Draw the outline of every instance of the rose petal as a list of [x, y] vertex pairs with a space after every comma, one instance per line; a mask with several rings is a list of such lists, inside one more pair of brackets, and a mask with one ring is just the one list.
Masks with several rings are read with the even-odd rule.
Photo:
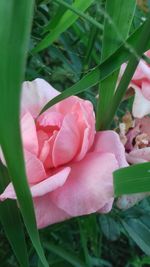
[[95, 117], [92, 104], [88, 101], [82, 101], [84, 102], [79, 102], [75, 105], [73, 111], [76, 113], [74, 114], [78, 114], [78, 126], [80, 133], [81, 142], [80, 149], [76, 158], [77, 161], [79, 161], [84, 158], [84, 157], [91, 147], [94, 141], [95, 133]]
[[[130, 84], [129, 87], [132, 87], [135, 91], [135, 98], [134, 100], [132, 112], [133, 112], [133, 116], [137, 118], [141, 118], [146, 115], [150, 113], [150, 65], [145, 62], [145, 61], [141, 59], [134, 74]], [[126, 67], [126, 63], [121, 66], [120, 76], [119, 74], [119, 79], [123, 74]], [[150, 56], [150, 51], [148, 51], [145, 53], [149, 58]]]
[[49, 101], [59, 94], [60, 93], [56, 90], [49, 84], [44, 80], [39, 78], [32, 81], [31, 82], [27, 81], [23, 83], [22, 97], [21, 102], [21, 107], [22, 115], [29, 111], [34, 118], [36, 118], [40, 112], [41, 110], [47, 103]]
[[[142, 91], [143, 95], [146, 99], [150, 101], [150, 81], [146, 82], [148, 81], [143, 81], [142, 84]], [[149, 77], [150, 79], [150, 74]]]
[[96, 133], [94, 144], [91, 150], [92, 151], [98, 152], [101, 153], [113, 153], [118, 161], [119, 167], [123, 167], [128, 166], [128, 164], [125, 157], [125, 151], [124, 146], [123, 146], [117, 133], [109, 130], [110, 131], [104, 131]]
[[44, 160], [44, 166], [46, 169], [53, 168], [54, 166], [53, 158], [52, 156], [54, 143], [56, 139], [58, 133], [56, 130], [53, 134], [52, 138], [51, 136], [46, 142], [45, 140], [41, 153], [40, 157], [43, 156], [44, 152], [44, 150], [48, 150], [48, 151], [47, 155]]
[[49, 127], [49, 131], [51, 126], [52, 129], [53, 128], [55, 127], [60, 128], [62, 124], [63, 119], [63, 115], [60, 113], [54, 111], [50, 111], [52, 110], [50, 109], [46, 111], [38, 117], [37, 122], [38, 125], [44, 128]]
[[56, 105], [56, 110], [64, 115], [69, 114], [75, 114], [77, 118], [77, 122], [78, 130], [80, 134], [80, 147], [77, 157], [76, 155], [76, 160], [80, 160], [85, 156], [87, 152], [90, 148], [93, 143], [94, 139], [95, 131], [95, 117], [92, 104], [90, 101], [84, 100], [78, 97], [74, 96], [72, 96], [60, 102]]
[[22, 117], [21, 122], [21, 128], [23, 144], [23, 147], [30, 152], [36, 155], [38, 154], [38, 142], [36, 130], [35, 123], [33, 118], [29, 112], [28, 112]]
[[53, 145], [57, 135], [57, 131], [56, 130], [50, 138], [49, 139], [48, 133], [47, 135], [44, 131], [40, 130], [39, 132], [38, 130], [37, 136], [38, 134], [39, 148], [40, 146], [39, 154], [38, 156], [40, 160], [41, 160], [44, 165], [45, 170], [46, 169], [49, 168], [54, 167], [52, 160], [52, 155]]
[[52, 154], [53, 163], [55, 167], [59, 166], [68, 162], [72, 160], [75, 156], [79, 148], [80, 140], [79, 133], [77, 125], [76, 117], [72, 114], [67, 114], [64, 119], [60, 130], [58, 133], [54, 142]]
[[[70, 172], [70, 168], [68, 167], [65, 168], [60, 170], [55, 174], [38, 183], [34, 185], [30, 185], [30, 187], [31, 193], [33, 198], [41, 197], [45, 195], [46, 195], [59, 187], [61, 187], [66, 181]], [[4, 192], [0, 195], [0, 199], [3, 200], [8, 198], [11, 199], [16, 199], [16, 195], [12, 184], [11, 182], [6, 188]]]
[[51, 194], [48, 194], [41, 197], [38, 197], [34, 199], [34, 204], [36, 217], [37, 225], [38, 229], [40, 229], [57, 222], [63, 221], [70, 218], [70, 215], [69, 215], [65, 212], [59, 208], [52, 202], [51, 198]]
[[134, 83], [138, 86], [141, 86], [141, 82], [142, 84], [143, 80], [150, 79], [150, 66], [147, 65], [144, 60], [140, 60], [140, 61], [136, 70], [133, 76], [132, 81]]
[[131, 156], [129, 152], [129, 155], [127, 152], [126, 156], [126, 160], [127, 158], [128, 163], [132, 164], [136, 164], [148, 162], [144, 159], [142, 159], [132, 155], [131, 153]]
[[133, 85], [132, 86], [135, 91], [135, 96], [133, 104], [132, 112], [134, 117], [139, 118], [141, 118], [150, 113], [150, 101], [146, 99], [143, 95], [141, 91], [137, 86]]
[[137, 118], [137, 120], [139, 123], [141, 132], [148, 134], [150, 138], [150, 117], [147, 116], [143, 118], [138, 120]]
[[134, 145], [134, 140], [139, 133], [140, 135], [140, 123], [137, 122], [137, 118], [136, 121], [136, 123], [133, 129], [132, 127], [129, 131], [126, 136], [127, 136], [127, 141], [125, 145], [125, 148], [127, 152], [130, 152], [133, 148], [134, 150], [134, 146], [133, 143]]
[[82, 134], [83, 136], [82, 138], [80, 151], [78, 153], [75, 159], [75, 161], [79, 161], [83, 159], [87, 153], [87, 152], [90, 148], [91, 147], [89, 143], [89, 134], [90, 130], [87, 126], [87, 128], [85, 128]]
[[33, 184], [38, 182], [41, 181], [46, 178], [46, 173], [43, 165], [41, 161], [33, 154], [26, 150], [25, 151], [25, 164], [26, 168], [27, 176], [29, 183]]
[[71, 172], [65, 184], [60, 188], [52, 192], [52, 200], [58, 207], [62, 209], [67, 213], [72, 216], [77, 216], [85, 214], [89, 214], [97, 211], [101, 209], [106, 204], [112, 201], [113, 193], [113, 185], [112, 172], [118, 168], [118, 164], [114, 155], [109, 153], [99, 154], [101, 153], [88, 153], [84, 159], [80, 161], [70, 165], [71, 169]]
[[47, 141], [49, 139], [49, 135], [42, 130], [38, 130], [37, 133], [38, 142], [39, 148], [39, 153], [38, 154], [40, 155], [42, 149], [45, 141]]
[[52, 201], [50, 192], [63, 185], [66, 181], [70, 172], [70, 168], [66, 166], [66, 168], [60, 171], [54, 175], [50, 177], [38, 184], [32, 187], [31, 190], [32, 196], [34, 196], [34, 204], [36, 217], [37, 223], [38, 228], [42, 228], [54, 223], [62, 221], [70, 218], [70, 216], [65, 212], [56, 206]]
[[0, 147], [0, 160], [2, 161], [3, 165], [7, 166], [6, 165], [6, 160], [5, 160], [3, 152], [1, 146]]
[[81, 98], [74, 96], [70, 96], [72, 97], [69, 97], [61, 101], [55, 105], [56, 110], [64, 116], [68, 114], [68, 113], [72, 113], [72, 110], [75, 104], [81, 101], [82, 101]]
[[57, 170], [57, 173], [53, 175], [48, 178], [47, 178], [43, 181], [35, 185], [31, 186], [31, 192], [33, 197], [37, 197], [42, 196], [53, 191], [59, 187], [61, 187], [66, 181], [71, 170], [70, 167], [66, 167], [61, 170]]
[[150, 161], [150, 147], [144, 147], [146, 148], [136, 149], [132, 150], [129, 154], [131, 158], [132, 157], [142, 160], [141, 161], [143, 160], [148, 161]]
[[110, 199], [109, 203], [106, 203], [101, 209], [96, 212], [100, 213], [107, 213], [111, 211], [114, 199], [113, 197], [112, 199]]
[[12, 184], [13, 183], [9, 183], [9, 185], [5, 188], [4, 192], [0, 195], [0, 201], [3, 201], [7, 199], [16, 199], [17, 198], [15, 192], [14, 188]]
[[[35, 183], [40, 181], [46, 178], [46, 173], [42, 163], [35, 155], [28, 151], [24, 149], [25, 162], [26, 168], [27, 176], [29, 183]], [[3, 154], [0, 149], [1, 155], [0, 153], [0, 157], [4, 165], [6, 165], [6, 163], [3, 157]]]

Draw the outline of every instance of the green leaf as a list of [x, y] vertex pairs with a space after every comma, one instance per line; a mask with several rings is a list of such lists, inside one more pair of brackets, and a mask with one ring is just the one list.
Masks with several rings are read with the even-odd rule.
[[[150, 224], [148, 228], [147, 225], [147, 221], [149, 221], [149, 216], [145, 217], [144, 215], [143, 217], [136, 219], [137, 218], [133, 218], [121, 220], [121, 222], [123, 226], [129, 235], [142, 250], [148, 255], [150, 255]], [[146, 223], [145, 225], [145, 221], [146, 219]]]
[[16, 193], [22, 215], [31, 240], [44, 266], [48, 266], [40, 242], [36, 224], [32, 199], [26, 177], [21, 139], [19, 115], [21, 84], [22, 83], [25, 66], [26, 53], [29, 40], [29, 36], [31, 25], [33, 10], [33, 0], [24, 0], [20, 1], [12, 0], [10, 1], [0, 0], [0, 42], [1, 46], [0, 53], [0, 79], [1, 83], [0, 98], [0, 121], [1, 125], [0, 136], [0, 142], [6, 161], [10, 177], [13, 183]]
[[[23, 267], [29, 267], [27, 251], [25, 240], [25, 239], [22, 222], [21, 221], [19, 211], [16, 202], [11, 200], [7, 200], [3, 202], [0, 202], [0, 221], [3, 226], [4, 229], [7, 237], [18, 260], [19, 264]], [[3, 166], [1, 162], [0, 165], [0, 193], [2, 193], [10, 181], [9, 178], [8, 172], [5, 166]]]
[[101, 215], [99, 219], [100, 223], [100, 224], [102, 231], [107, 238], [109, 240], [114, 241], [118, 239], [120, 235], [120, 228], [116, 221], [108, 215]]
[[[86, 90], [87, 89], [95, 85], [100, 81], [104, 81], [103, 80], [117, 69], [118, 69], [120, 65], [128, 60], [131, 54], [131, 51], [127, 49], [127, 47], [123, 45], [121, 45], [119, 49], [98, 66], [91, 71], [81, 79], [81, 80], [71, 87], [65, 90], [59, 95], [46, 104], [44, 108], [42, 109], [41, 113], [53, 105], [66, 98], [72, 95], [75, 95]], [[145, 23], [139, 27], [126, 41], [127, 42], [129, 46], [135, 46], [142, 30], [145, 24]], [[149, 49], [150, 47], [150, 41], [149, 41], [146, 48], [145, 47], [145, 51]]]
[[[109, 56], [125, 41], [129, 34], [129, 32], [133, 18], [135, 10], [136, 5], [136, 1], [134, 0], [130, 0], [132, 1], [128, 2], [125, 0], [120, 1], [116, 0], [112, 1], [111, 0], [107, 0], [106, 3], [106, 12], [109, 16], [113, 22], [113, 24], [112, 24], [108, 18], [109, 17], [105, 17], [102, 48], [102, 60], [106, 59]], [[117, 30], [118, 34], [117, 36], [116, 32]], [[114, 23], [115, 27], [113, 27]], [[121, 36], [120, 38], [118, 37]]]
[[143, 192], [149, 192], [150, 190], [150, 164], [149, 162], [147, 163], [133, 165], [129, 167], [123, 168], [118, 170], [113, 173], [114, 175], [114, 184], [115, 196], [119, 196], [125, 194], [129, 194]]
[[[68, 29], [78, 18], [79, 16], [79, 14], [75, 14], [77, 13], [72, 11], [71, 10], [67, 10], [57, 23], [55, 27], [51, 32], [47, 34], [43, 40], [33, 49], [32, 53], [38, 52], [44, 49], [52, 44], [60, 35], [62, 33]], [[75, 0], [73, 4], [71, 6], [72, 10], [75, 9], [74, 10], [78, 9], [80, 13], [81, 12], [83, 12], [95, 1], [93, 0]]]
[[[118, 0], [110, 1], [112, 0], [106, 0], [106, 11], [109, 16], [113, 22], [112, 25], [107, 17], [105, 17], [104, 30], [103, 34], [102, 49], [102, 61], [106, 59], [109, 56], [121, 45], [122, 41], [125, 41], [128, 36], [132, 21], [135, 10], [136, 2], [135, 0], [127, 1], [125, 0], [118, 2]], [[109, 111], [108, 106], [110, 107], [116, 86], [116, 84], [118, 77], [119, 71], [117, 70], [100, 83], [99, 94], [98, 104], [97, 109], [97, 117], [96, 124], [97, 130], [103, 129], [107, 128], [107, 118]], [[119, 34], [116, 34], [116, 28]], [[113, 27], [113, 24], [117, 26]], [[121, 33], [121, 39], [119, 37]]]

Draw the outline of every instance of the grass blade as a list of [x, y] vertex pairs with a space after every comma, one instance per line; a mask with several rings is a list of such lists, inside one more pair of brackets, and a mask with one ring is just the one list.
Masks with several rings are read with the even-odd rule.
[[24, 0], [17, 2], [14, 0], [10, 1], [0, 0], [0, 20], [1, 24], [0, 33], [0, 41], [1, 45], [0, 56], [1, 59], [0, 64], [0, 78], [1, 82], [0, 101], [0, 119], [1, 125], [0, 138], [0, 142], [7, 164], [8, 170], [14, 186], [19, 204], [22, 215], [30, 237], [35, 248], [44, 266], [48, 266], [41, 246], [37, 229], [36, 224], [32, 200], [26, 177], [24, 163], [19, 122], [19, 113], [20, 91], [21, 85], [23, 78], [25, 64], [26, 52], [29, 39], [29, 35], [31, 24], [33, 9], [33, 0]]

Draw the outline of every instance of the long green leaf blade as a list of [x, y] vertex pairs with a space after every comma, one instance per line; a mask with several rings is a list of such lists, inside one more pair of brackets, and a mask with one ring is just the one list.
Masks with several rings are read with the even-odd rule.
[[[102, 61], [103, 61], [115, 51], [121, 44], [121, 39], [125, 41], [128, 36], [132, 21], [135, 10], [136, 2], [135, 0], [130, 0], [132, 1], [128, 2], [125, 0], [121, 1], [115, 0], [112, 2], [111, 0], [107, 0], [106, 3], [106, 11], [116, 27], [116, 28], [114, 28], [106, 16], [105, 18], [104, 29], [103, 33], [102, 54]], [[97, 109], [97, 120], [96, 122], [97, 130], [107, 128], [107, 124], [108, 106], [110, 106], [112, 102], [112, 100], [116, 86], [116, 84], [118, 77], [119, 72], [117, 70], [103, 81], [100, 83], [99, 94], [98, 104]], [[117, 27], [117, 29], [119, 33], [117, 36], [116, 33], [116, 29]], [[119, 34], [121, 35], [121, 38], [118, 37]], [[126, 16], [126, 20], [124, 19]]]
[[14, 0], [10, 1], [0, 0], [0, 42], [1, 46], [0, 53], [0, 79], [1, 83], [0, 100], [0, 121], [1, 125], [0, 138], [0, 142], [6, 161], [10, 177], [11, 177], [16, 193], [22, 215], [30, 237], [35, 248], [44, 266], [48, 266], [40, 242], [36, 224], [32, 200], [26, 177], [20, 132], [19, 119], [20, 90], [24, 72], [25, 64], [26, 52], [29, 39], [29, 35], [33, 11], [33, 0], [28, 0], [16, 1]]

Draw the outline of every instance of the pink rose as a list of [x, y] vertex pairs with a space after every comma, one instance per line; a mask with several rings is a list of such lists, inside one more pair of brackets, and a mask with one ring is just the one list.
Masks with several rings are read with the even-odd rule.
[[[127, 165], [125, 157], [124, 148], [119, 139], [118, 135], [114, 131], [95, 132], [95, 118], [92, 104], [89, 101], [83, 100], [75, 96], [70, 97], [62, 101], [46, 111], [38, 117], [38, 114], [45, 104], [59, 93], [45, 81], [41, 79], [37, 79], [31, 82], [24, 82], [21, 107], [21, 126], [26, 168], [28, 180], [33, 198], [38, 228], [41, 228], [53, 223], [59, 222], [72, 217], [97, 212], [108, 212], [112, 208], [113, 198], [113, 187], [112, 172], [118, 168]], [[1, 200], [9, 198], [16, 199], [12, 184], [9, 184], [1, 196]]]
[[[125, 133], [121, 133], [121, 138], [126, 141], [124, 142], [126, 154], [126, 158], [129, 164], [135, 164], [139, 163], [150, 162], [150, 117], [146, 116], [141, 119], [135, 119], [132, 124], [132, 127]], [[117, 202], [117, 206], [122, 209], [126, 209], [131, 207], [144, 198], [149, 195], [150, 195], [149, 191], [148, 193], [141, 193], [121, 196], [118, 200]], [[122, 127], [123, 124], [121, 124], [121, 129], [125, 128], [127, 127]]]
[[126, 155], [127, 161], [131, 164], [141, 163], [148, 162], [150, 161], [150, 117], [147, 116], [141, 119], [136, 119], [135, 122], [135, 126], [129, 130], [127, 134], [126, 133], [127, 141], [125, 145], [125, 148], [127, 152]]
[[[150, 113], [150, 65], [148, 65], [145, 61], [141, 59], [138, 66], [136, 70], [129, 86], [130, 87], [132, 87], [135, 91], [135, 96], [133, 106], [133, 111], [132, 109], [133, 116], [137, 118], [141, 118], [146, 115]], [[120, 74], [122, 75], [126, 67], [126, 64], [123, 64], [121, 68], [121, 70]], [[145, 55], [150, 58], [150, 50], [146, 52]]]

